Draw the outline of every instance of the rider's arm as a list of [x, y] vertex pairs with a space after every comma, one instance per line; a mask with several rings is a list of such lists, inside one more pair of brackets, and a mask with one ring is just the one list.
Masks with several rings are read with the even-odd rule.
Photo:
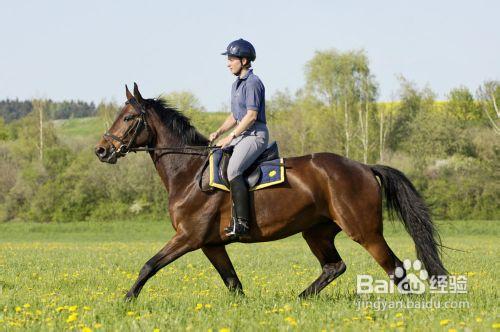
[[235, 137], [239, 136], [242, 132], [249, 128], [256, 120], [257, 119], [258, 111], [248, 109], [246, 114], [237, 126], [233, 131]]
[[237, 122], [232, 113], [226, 118], [226, 119], [220, 128], [218, 129], [217, 130], [218, 135], [222, 135], [224, 133], [228, 130], [232, 128]]

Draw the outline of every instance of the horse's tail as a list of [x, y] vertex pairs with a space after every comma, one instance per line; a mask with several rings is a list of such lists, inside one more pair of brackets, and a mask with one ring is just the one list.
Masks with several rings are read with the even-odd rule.
[[444, 275], [448, 274], [441, 260], [438, 248], [440, 241], [439, 235], [432, 222], [429, 210], [423, 199], [410, 181], [403, 173], [396, 169], [387, 166], [379, 165], [371, 165], [370, 167], [374, 174], [379, 178], [385, 194], [387, 208], [389, 212], [389, 216], [393, 218], [395, 212], [414, 241], [416, 248], [417, 256], [423, 263], [427, 271], [431, 276]]

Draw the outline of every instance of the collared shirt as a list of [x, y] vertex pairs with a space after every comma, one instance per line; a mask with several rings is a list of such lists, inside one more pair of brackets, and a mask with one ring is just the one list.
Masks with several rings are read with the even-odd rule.
[[249, 69], [247, 73], [242, 78], [238, 77], [232, 86], [231, 95], [231, 111], [235, 119], [240, 122], [246, 114], [248, 109], [257, 111], [258, 113], [256, 121], [266, 124], [265, 107], [265, 88], [259, 77], [253, 74], [253, 70]]

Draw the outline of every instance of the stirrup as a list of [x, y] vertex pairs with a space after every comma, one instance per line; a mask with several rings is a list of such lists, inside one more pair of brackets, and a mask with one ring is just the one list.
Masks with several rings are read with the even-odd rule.
[[238, 238], [249, 233], [249, 221], [243, 218], [235, 218], [233, 217], [231, 221], [231, 222], [230, 226], [225, 228], [226, 235], [231, 238]]

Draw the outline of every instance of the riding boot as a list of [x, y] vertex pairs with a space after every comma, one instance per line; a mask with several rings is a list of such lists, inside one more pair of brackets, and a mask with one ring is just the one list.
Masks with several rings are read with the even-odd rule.
[[249, 195], [248, 188], [242, 175], [240, 175], [230, 181], [230, 187], [232, 202], [232, 218], [230, 226], [225, 229], [227, 237], [237, 238], [248, 233], [249, 231], [250, 212], [249, 203]]

